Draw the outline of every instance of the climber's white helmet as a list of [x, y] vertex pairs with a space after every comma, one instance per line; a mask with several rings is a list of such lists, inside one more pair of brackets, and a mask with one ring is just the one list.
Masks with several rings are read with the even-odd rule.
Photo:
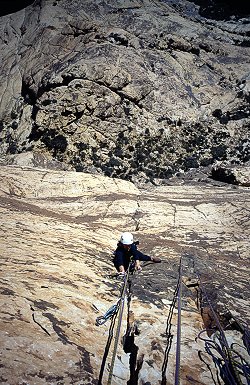
[[131, 245], [133, 242], [133, 236], [132, 234], [128, 232], [125, 232], [121, 234], [120, 242], [124, 245]]

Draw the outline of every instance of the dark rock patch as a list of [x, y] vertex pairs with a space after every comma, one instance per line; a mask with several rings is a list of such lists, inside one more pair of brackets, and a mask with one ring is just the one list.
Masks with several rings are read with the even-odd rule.
[[202, 16], [209, 19], [220, 20], [228, 20], [232, 17], [239, 19], [244, 17], [248, 17], [250, 13], [250, 6], [245, 1], [241, 0], [237, 2], [233, 0], [227, 0], [229, 1], [221, 0], [188, 0], [200, 6], [199, 13]]
[[18, 2], [14, 0], [2, 0], [1, 3], [0, 17], [6, 15], [14, 13], [19, 11], [34, 3], [34, 0], [23, 0], [22, 2]]

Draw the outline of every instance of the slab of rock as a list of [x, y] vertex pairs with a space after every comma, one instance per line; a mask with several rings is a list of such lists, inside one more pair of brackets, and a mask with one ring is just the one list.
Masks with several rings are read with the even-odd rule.
[[[9, 165], [0, 168], [1, 252], [0, 299], [1, 303], [1, 366], [0, 370], [1, 382], [10, 385], [20, 383], [39, 384], [97, 384], [109, 332], [110, 320], [102, 326], [96, 326], [96, 317], [103, 315], [119, 298], [122, 282], [113, 277], [115, 270], [112, 263], [112, 253], [122, 231], [131, 231], [140, 242], [139, 249], [148, 254], [162, 257], [162, 264], [145, 263], [142, 272], [131, 276], [131, 302], [126, 301], [112, 383], [118, 385], [130, 383], [146, 384], [162, 384], [162, 366], [167, 358], [168, 364], [166, 370], [168, 384], [174, 384], [176, 343], [177, 307], [173, 308], [172, 318], [169, 318], [178, 278], [178, 270], [181, 255], [183, 276], [181, 358], [180, 378], [182, 384], [197, 383], [210, 385], [216, 373], [211, 357], [205, 354], [203, 341], [197, 337], [202, 329], [215, 327], [208, 300], [212, 305], [226, 332], [230, 343], [239, 343], [242, 354], [247, 358], [239, 326], [249, 322], [249, 262], [248, 258], [249, 240], [249, 188], [216, 187], [206, 184], [148, 187], [141, 190], [130, 182], [94, 175], [65, 171], [59, 171]], [[112, 343], [103, 374], [103, 383], [107, 382], [113, 347]], [[130, 345], [124, 350], [122, 340], [128, 330], [129, 326]], [[169, 343], [169, 334], [173, 335], [171, 347]]]

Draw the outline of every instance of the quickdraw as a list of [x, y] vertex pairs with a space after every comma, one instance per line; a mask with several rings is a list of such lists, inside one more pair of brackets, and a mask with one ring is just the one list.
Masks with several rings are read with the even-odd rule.
[[113, 374], [115, 360], [118, 346], [119, 339], [121, 328], [123, 312], [124, 308], [125, 298], [128, 280], [129, 274], [129, 270], [131, 265], [131, 261], [128, 268], [128, 269], [124, 277], [124, 283], [120, 299], [119, 315], [118, 319], [118, 323], [115, 337], [113, 354], [112, 356], [109, 375], [107, 385], [111, 385]]
[[[212, 339], [204, 338], [201, 335], [208, 330], [200, 331], [198, 337], [205, 342], [205, 351], [212, 356], [216, 367], [220, 370], [220, 378], [230, 385], [243, 385], [241, 377], [245, 377], [247, 384], [250, 384], [250, 367], [244, 358], [233, 348], [233, 344], [229, 346], [224, 332], [221, 326], [218, 318], [209, 299], [201, 281], [200, 273], [198, 274], [199, 280], [199, 285], [212, 312], [218, 330], [214, 335]], [[120, 334], [128, 282], [131, 263], [123, 277], [124, 281], [121, 289], [120, 296], [116, 304], [111, 306], [104, 315], [96, 318], [96, 325], [99, 326], [104, 324], [107, 320], [111, 319], [109, 331], [109, 335], [102, 362], [99, 378], [98, 385], [102, 385], [102, 379], [112, 339], [117, 317], [118, 317], [118, 323], [116, 328], [113, 352], [109, 369], [109, 373], [107, 385], [111, 385], [113, 375], [114, 365], [117, 353], [118, 345]], [[166, 372], [169, 352], [172, 344], [171, 321], [176, 302], [178, 301], [178, 312], [177, 333], [176, 352], [175, 375], [175, 385], [180, 385], [180, 358], [181, 336], [182, 281], [182, 258], [181, 256], [179, 267], [179, 276], [173, 299], [168, 316], [166, 334], [168, 339], [168, 343], [166, 348], [162, 370], [162, 380], [161, 385], [166, 385], [167, 381]], [[249, 343], [248, 338], [250, 333], [248, 328], [244, 328], [244, 336], [243, 341], [249, 353]], [[204, 363], [208, 365], [202, 358], [199, 351], [199, 356]], [[209, 369], [213, 378], [213, 372]], [[219, 380], [217, 371], [217, 379]]]
[[121, 289], [120, 296], [116, 304], [112, 305], [104, 315], [96, 318], [96, 326], [100, 326], [104, 324], [107, 320], [111, 319], [111, 322], [109, 330], [109, 335], [105, 350], [99, 375], [98, 385], [102, 385], [102, 379], [110, 347], [113, 337], [113, 333], [115, 325], [116, 319], [119, 313], [117, 329], [116, 330], [113, 353], [109, 370], [109, 374], [108, 381], [107, 385], [110, 385], [112, 381], [115, 359], [118, 345], [123, 313], [124, 307], [125, 298], [130, 271], [130, 268], [133, 262], [130, 262], [127, 272], [123, 276], [124, 282]]
[[104, 324], [106, 322], [118, 312], [120, 299], [119, 299], [117, 303], [111, 306], [103, 316], [100, 316], [96, 318], [96, 326], [100, 326]]

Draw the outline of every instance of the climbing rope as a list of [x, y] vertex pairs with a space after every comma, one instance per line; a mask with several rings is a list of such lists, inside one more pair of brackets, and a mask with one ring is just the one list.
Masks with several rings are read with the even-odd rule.
[[130, 263], [126, 273], [124, 277], [124, 283], [120, 299], [118, 322], [115, 338], [114, 342], [114, 346], [113, 353], [110, 366], [109, 375], [107, 385], [111, 385], [114, 367], [115, 360], [118, 346], [120, 333], [121, 329], [122, 320], [124, 308], [125, 298], [128, 280], [130, 267], [131, 265], [131, 261]]
[[113, 337], [113, 333], [116, 320], [116, 319], [118, 312], [115, 312], [111, 318], [111, 323], [109, 329], [109, 334], [105, 349], [102, 361], [100, 372], [99, 374], [98, 385], [102, 385], [102, 379], [104, 371], [107, 358], [111, 344]]
[[173, 339], [173, 334], [171, 333], [173, 312], [178, 298], [178, 311], [177, 334], [177, 340], [176, 361], [175, 384], [179, 384], [180, 370], [179, 372], [180, 364], [180, 349], [181, 327], [181, 303], [182, 287], [181, 289], [182, 283], [182, 259], [181, 257], [178, 270], [179, 272], [177, 284], [174, 293], [173, 299], [171, 303], [167, 320], [166, 334], [167, 336], [167, 345], [165, 350], [164, 359], [162, 367], [162, 378], [161, 385], [166, 385], [167, 381], [166, 373], [169, 355]]
[[[209, 330], [204, 330], [199, 333], [198, 337], [205, 342], [205, 349], [207, 353], [211, 356], [216, 366], [220, 371], [221, 378], [229, 385], [243, 385], [239, 374], [246, 374], [250, 373], [249, 367], [247, 368], [244, 362], [243, 366], [235, 360], [235, 356], [232, 355], [236, 351], [229, 347], [225, 334], [217, 316], [209, 299], [200, 277], [199, 277], [201, 289], [205, 296], [208, 304], [211, 310], [217, 328], [217, 332], [213, 334], [213, 339], [202, 338], [201, 335]], [[240, 367], [241, 373], [238, 372]]]
[[[221, 379], [228, 385], [243, 385], [241, 376], [245, 377], [248, 385], [250, 385], [250, 369], [248, 364], [244, 358], [234, 347], [236, 344], [229, 346], [225, 334], [201, 281], [200, 275], [198, 274], [201, 290], [204, 295], [213, 315], [217, 330], [211, 339], [203, 338], [202, 334], [209, 331], [207, 329], [200, 332], [198, 336], [205, 344], [205, 350], [212, 358], [216, 368], [217, 382], [221, 385]], [[112, 305], [103, 316], [97, 317], [95, 325], [99, 326], [111, 319], [108, 339], [103, 358], [100, 372], [98, 385], [102, 385], [102, 379], [105, 366], [113, 337], [114, 330], [117, 317], [118, 317], [118, 322], [115, 335], [113, 351], [111, 362], [109, 366], [109, 373], [107, 385], [111, 385], [113, 376], [115, 362], [121, 330], [125, 301], [129, 279], [129, 274], [131, 265], [131, 261], [123, 279], [123, 284], [120, 292], [120, 296], [116, 304]], [[169, 353], [171, 348], [173, 337], [171, 333], [173, 311], [178, 300], [177, 334], [176, 349], [175, 374], [175, 385], [180, 385], [180, 367], [181, 345], [181, 321], [182, 299], [182, 257], [181, 255], [179, 266], [179, 272], [178, 281], [168, 315], [166, 331], [167, 339], [167, 346], [165, 352], [164, 361], [162, 367], [162, 380], [161, 385], [166, 385], [167, 381], [166, 374]], [[249, 353], [249, 330], [245, 329], [243, 341]], [[199, 356], [209, 369], [213, 379], [213, 374], [208, 363], [203, 360], [200, 351]], [[126, 337], [129, 333], [128, 320], [127, 327]], [[128, 302], [131, 300], [128, 295]], [[218, 373], [221, 374], [219, 379]]]
[[[250, 384], [250, 369], [249, 365], [242, 355], [233, 348], [233, 344], [226, 350], [221, 339], [220, 333], [218, 331], [214, 333], [212, 339], [203, 338], [202, 334], [207, 332], [209, 330], [205, 329], [199, 333], [198, 338], [204, 341], [205, 347], [205, 351], [211, 356], [217, 370], [219, 370], [220, 378], [228, 385], [240, 385], [243, 383], [240, 376], [245, 377], [248, 385]], [[201, 351], [199, 355], [203, 362], [206, 362], [201, 358]], [[217, 375], [218, 382], [220, 382]]]
[[180, 275], [179, 274], [178, 280], [174, 294], [170, 307], [166, 324], [167, 324], [166, 328], [167, 344], [165, 349], [163, 365], [162, 366], [162, 378], [161, 385], [166, 385], [167, 382], [166, 373], [168, 362], [169, 354], [171, 347], [173, 339], [173, 334], [171, 333], [172, 323], [173, 312], [176, 304], [178, 292], [179, 292], [180, 279]]
[[180, 258], [179, 273], [179, 279], [178, 298], [178, 313], [177, 332], [177, 339], [176, 356], [176, 360], [175, 379], [175, 385], [179, 385], [180, 383], [180, 355], [181, 335], [181, 314], [182, 294], [182, 257]]
[[113, 338], [113, 334], [117, 316], [119, 315], [118, 320], [118, 324], [115, 337], [113, 353], [109, 371], [109, 376], [107, 385], [110, 385], [112, 380], [115, 358], [116, 354], [118, 345], [123, 313], [124, 308], [124, 304], [126, 293], [129, 275], [130, 269], [132, 262], [130, 262], [129, 266], [126, 272], [123, 277], [123, 284], [121, 289], [119, 298], [116, 304], [112, 305], [103, 316], [96, 317], [96, 326], [101, 326], [111, 318], [111, 322], [109, 330], [109, 334], [102, 361], [100, 372], [99, 374], [98, 385], [102, 385], [102, 379], [108, 355]]
[[249, 355], [250, 355], [250, 330], [246, 322], [243, 321], [238, 319], [236, 316], [231, 314], [231, 311], [230, 314], [233, 319], [234, 319], [243, 335], [242, 339], [246, 349]]

